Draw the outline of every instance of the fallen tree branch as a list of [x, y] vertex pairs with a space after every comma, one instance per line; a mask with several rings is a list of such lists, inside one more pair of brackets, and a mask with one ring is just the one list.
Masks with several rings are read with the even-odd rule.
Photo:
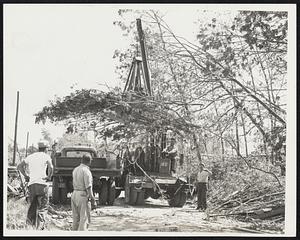
[[273, 196], [284, 194], [285, 194], [284, 190], [283, 192], [279, 192], [271, 194], [267, 194], [256, 198], [250, 199], [245, 202], [242, 203], [244, 204], [258, 200], [262, 198]]
[[254, 230], [246, 228], [238, 227], [234, 227], [231, 229], [245, 232], [254, 233], [265, 234], [266, 232]]

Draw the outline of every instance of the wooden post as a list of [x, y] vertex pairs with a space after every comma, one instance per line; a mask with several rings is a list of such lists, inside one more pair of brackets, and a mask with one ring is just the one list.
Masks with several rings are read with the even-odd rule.
[[27, 157], [28, 146], [29, 132], [27, 132], [27, 137], [26, 144], [26, 148], [25, 157]]
[[150, 77], [147, 60], [145, 45], [144, 38], [144, 32], [143, 34], [141, 19], [137, 19], [136, 21], [137, 25], [138, 34], [140, 42], [141, 51], [143, 67], [145, 76], [145, 81], [146, 79], [147, 87], [146, 85], [149, 95], [151, 96], [152, 94], [150, 82]]
[[14, 140], [14, 144], [13, 159], [13, 166], [15, 166], [16, 153], [17, 145], [17, 123], [18, 119], [19, 103], [19, 91], [17, 91], [17, 102], [16, 111], [15, 126]]

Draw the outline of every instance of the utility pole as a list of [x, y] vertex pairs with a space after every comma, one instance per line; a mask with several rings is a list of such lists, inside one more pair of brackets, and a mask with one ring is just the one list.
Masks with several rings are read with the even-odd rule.
[[17, 102], [16, 111], [15, 126], [14, 140], [14, 144], [13, 159], [13, 166], [15, 166], [16, 155], [17, 143], [17, 125], [18, 119], [19, 103], [19, 91], [17, 91]]
[[28, 146], [29, 132], [27, 132], [27, 137], [26, 144], [26, 148], [25, 157], [27, 157]]

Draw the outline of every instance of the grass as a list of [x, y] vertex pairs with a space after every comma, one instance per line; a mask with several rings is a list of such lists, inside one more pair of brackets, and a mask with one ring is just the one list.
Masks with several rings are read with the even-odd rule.
[[18, 199], [16, 198], [11, 198], [8, 200], [7, 207], [7, 221], [6, 228], [10, 230], [28, 230], [32, 229], [32, 227], [27, 225], [26, 223], [26, 219], [27, 211], [29, 206], [25, 199], [25, 198]]
[[[9, 198], [7, 204], [7, 218], [6, 229], [9, 230], [35, 230], [35, 228], [30, 225], [26, 224], [27, 210], [28, 212], [29, 205], [26, 201], [24, 197], [20, 198]], [[46, 222], [45, 229], [46, 230], [58, 229], [57, 224], [59, 224], [59, 228], [65, 230], [71, 226], [66, 226], [62, 224], [51, 218], [51, 215], [47, 214], [46, 218]], [[66, 211], [66, 207], [64, 206], [59, 206], [58, 208], [58, 212], [62, 211], [62, 212]]]

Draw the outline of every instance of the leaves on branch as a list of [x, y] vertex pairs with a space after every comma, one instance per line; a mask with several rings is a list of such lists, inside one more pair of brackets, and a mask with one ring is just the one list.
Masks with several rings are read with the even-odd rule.
[[[36, 114], [36, 123], [49, 119], [51, 121], [68, 121], [72, 119], [79, 124], [82, 124], [96, 130], [100, 128], [100, 135], [117, 139], [129, 137], [131, 133], [137, 133], [136, 129], [141, 129], [151, 131], [162, 128], [173, 129], [175, 132], [184, 131], [188, 128], [188, 124], [181, 118], [172, 113], [168, 107], [163, 105], [159, 105], [159, 102], [152, 100], [150, 97], [138, 95], [132, 92], [125, 94], [114, 92], [105, 92], [83, 89], [61, 99], [57, 99], [48, 106], [45, 106], [41, 111]], [[71, 124], [67, 129], [67, 133], [73, 133], [75, 125]], [[113, 123], [117, 124], [112, 129], [105, 127], [114, 124]], [[98, 119], [91, 122], [91, 119]]]

